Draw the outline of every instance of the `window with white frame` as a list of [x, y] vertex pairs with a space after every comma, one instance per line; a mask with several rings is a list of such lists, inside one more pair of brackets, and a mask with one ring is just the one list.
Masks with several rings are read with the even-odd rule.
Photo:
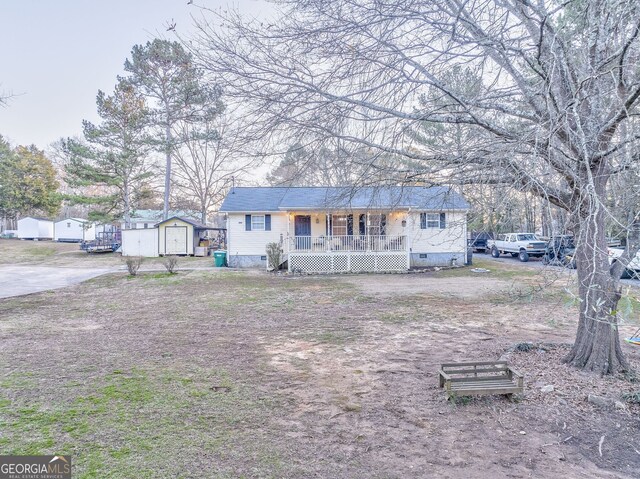
[[256, 231], [264, 231], [265, 229], [265, 216], [263, 215], [251, 215], [251, 230]]
[[348, 224], [348, 219], [346, 215], [332, 215], [332, 234], [335, 236], [346, 236], [348, 233], [348, 229], [347, 222]]
[[437, 213], [427, 213], [426, 216], [426, 227], [429, 228], [439, 228], [440, 226], [440, 215]]
[[369, 214], [368, 217], [367, 234], [371, 236], [379, 236], [385, 234], [385, 215], [381, 214]]
[[420, 213], [420, 229], [435, 228], [441, 228], [441, 215], [438, 213]]

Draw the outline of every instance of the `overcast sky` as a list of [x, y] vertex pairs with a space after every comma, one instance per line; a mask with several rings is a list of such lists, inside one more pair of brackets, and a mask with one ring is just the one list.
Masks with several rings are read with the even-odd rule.
[[[0, 0], [0, 91], [14, 94], [7, 107], [0, 109], [0, 134], [14, 144], [34, 144], [43, 149], [61, 137], [80, 135], [82, 119], [97, 121], [95, 100], [98, 89], [111, 92], [133, 45], [144, 43], [156, 37], [175, 38], [165, 29], [173, 20], [176, 24], [176, 31], [183, 37], [193, 31], [191, 14], [201, 15], [201, 11], [188, 4], [186, 0]], [[196, 4], [214, 8], [237, 7], [246, 14], [261, 16], [270, 9], [263, 0], [194, 0]]]

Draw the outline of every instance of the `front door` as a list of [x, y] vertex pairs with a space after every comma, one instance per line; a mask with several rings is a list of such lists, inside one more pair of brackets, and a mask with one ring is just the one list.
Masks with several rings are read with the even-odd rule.
[[294, 219], [294, 223], [295, 245], [297, 250], [304, 249], [311, 249], [311, 216], [307, 215], [296, 215]]

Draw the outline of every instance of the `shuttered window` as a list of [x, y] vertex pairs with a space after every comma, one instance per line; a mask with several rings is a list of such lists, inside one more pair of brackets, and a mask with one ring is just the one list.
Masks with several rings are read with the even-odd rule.
[[245, 215], [245, 231], [271, 231], [271, 214], [265, 215]]
[[423, 229], [433, 228], [446, 229], [446, 215], [443, 211], [443, 213], [420, 213], [420, 228]]

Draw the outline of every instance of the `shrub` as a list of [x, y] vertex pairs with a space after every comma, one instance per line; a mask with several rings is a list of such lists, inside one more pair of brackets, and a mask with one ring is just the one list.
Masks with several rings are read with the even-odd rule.
[[178, 262], [178, 260], [177, 256], [165, 256], [163, 260], [163, 264], [165, 268], [169, 274], [175, 274], [175, 270], [177, 266]]
[[281, 263], [282, 257], [283, 252], [280, 244], [275, 242], [266, 244], [266, 250], [268, 266], [268, 270], [274, 271], [279, 269]]
[[640, 390], [623, 394], [622, 397], [623, 400], [629, 403], [636, 404], [640, 404]]
[[524, 352], [528, 352], [534, 349], [536, 349], [535, 348], [534, 344], [526, 342], [522, 342], [524, 343], [519, 343], [515, 345], [514, 349], [515, 351]]
[[131, 276], [136, 276], [141, 265], [143, 261], [143, 258], [138, 256], [129, 256], [131, 257], [126, 257], [125, 262], [128, 271]]

